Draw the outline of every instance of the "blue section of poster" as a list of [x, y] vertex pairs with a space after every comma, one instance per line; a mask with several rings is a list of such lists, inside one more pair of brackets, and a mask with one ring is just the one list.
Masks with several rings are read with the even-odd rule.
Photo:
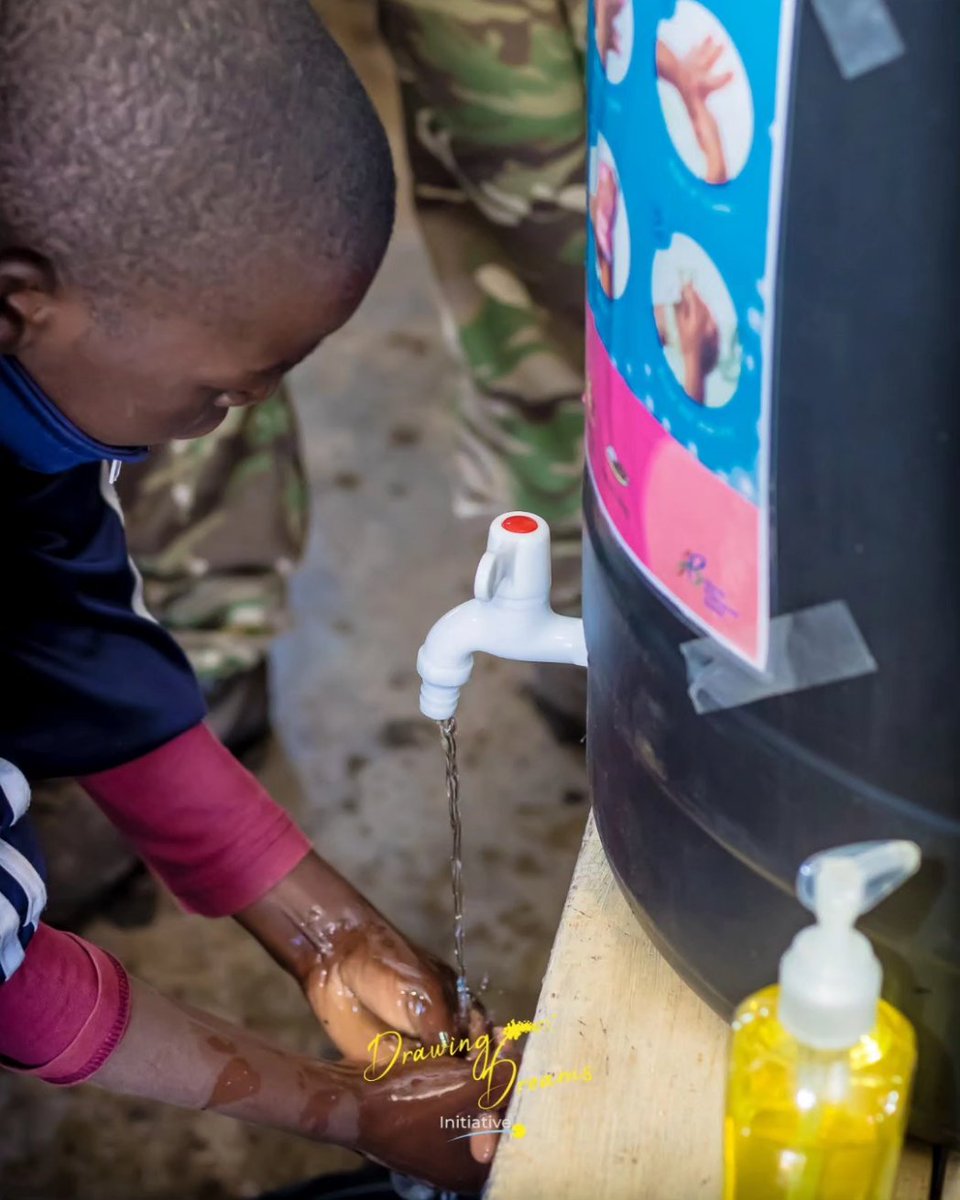
[[595, 0], [590, 23], [588, 299], [601, 341], [628, 386], [667, 431], [701, 463], [751, 501], [766, 509], [769, 444], [769, 358], [782, 166], [783, 123], [792, 45], [793, 0], [712, 0], [708, 7], [693, 0]]

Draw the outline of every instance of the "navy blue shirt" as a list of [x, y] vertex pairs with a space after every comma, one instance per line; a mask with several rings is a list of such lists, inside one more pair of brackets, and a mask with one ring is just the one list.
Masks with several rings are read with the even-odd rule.
[[[122, 519], [106, 462], [88, 462], [55, 474], [30, 471], [0, 446], [0, 757], [32, 779], [84, 775], [122, 764], [153, 750], [201, 721], [206, 712], [200, 688], [181, 649], [143, 608], [141, 581], [128, 555]], [[8, 800], [0, 804], [0, 982], [10, 973], [3, 968], [3, 899], [22, 917], [16, 936], [23, 945], [36, 925], [26, 917], [30, 898], [4, 862], [26, 860], [42, 877], [42, 865], [25, 820], [17, 820]]]
[[5, 582], [0, 587], [0, 692], [0, 754], [31, 778], [83, 775], [138, 758], [200, 722], [205, 712], [199, 686], [180, 648], [143, 608], [141, 581], [128, 555], [122, 519], [113, 487], [107, 481], [108, 463], [88, 463], [55, 475], [34, 473], [5, 458], [0, 450], [0, 557]]

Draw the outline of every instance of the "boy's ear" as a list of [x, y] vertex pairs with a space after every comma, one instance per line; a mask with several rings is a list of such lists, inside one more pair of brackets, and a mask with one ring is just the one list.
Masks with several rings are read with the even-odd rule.
[[28, 250], [0, 251], [0, 353], [15, 353], [29, 343], [36, 331], [45, 321], [56, 293], [55, 274], [48, 260]]

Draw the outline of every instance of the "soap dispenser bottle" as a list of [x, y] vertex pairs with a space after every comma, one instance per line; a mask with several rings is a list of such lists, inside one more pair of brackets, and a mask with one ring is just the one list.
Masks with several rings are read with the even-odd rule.
[[916, 1056], [915, 1032], [903, 1014], [881, 999], [882, 970], [868, 939], [854, 928], [855, 922], [915, 873], [920, 863], [920, 849], [910, 841], [877, 841], [844, 846], [814, 855], [801, 866], [797, 880], [797, 898], [816, 915], [816, 923], [800, 931], [780, 961], [779, 983], [749, 996], [736, 1011], [730, 1052], [724, 1142], [726, 1200], [889, 1200], [893, 1193], [905, 1129]]

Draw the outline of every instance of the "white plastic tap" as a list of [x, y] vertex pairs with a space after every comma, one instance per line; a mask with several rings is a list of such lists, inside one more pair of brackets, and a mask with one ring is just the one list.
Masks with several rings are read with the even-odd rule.
[[474, 598], [447, 612], [431, 629], [418, 654], [417, 667], [421, 680], [420, 711], [436, 721], [454, 716], [461, 689], [471, 675], [476, 651], [518, 661], [564, 663], [587, 666], [587, 654], [582, 620], [557, 614], [550, 607], [551, 564], [549, 527], [541, 518], [526, 512], [508, 512], [493, 519], [489, 532], [486, 552], [478, 564], [474, 586]]

